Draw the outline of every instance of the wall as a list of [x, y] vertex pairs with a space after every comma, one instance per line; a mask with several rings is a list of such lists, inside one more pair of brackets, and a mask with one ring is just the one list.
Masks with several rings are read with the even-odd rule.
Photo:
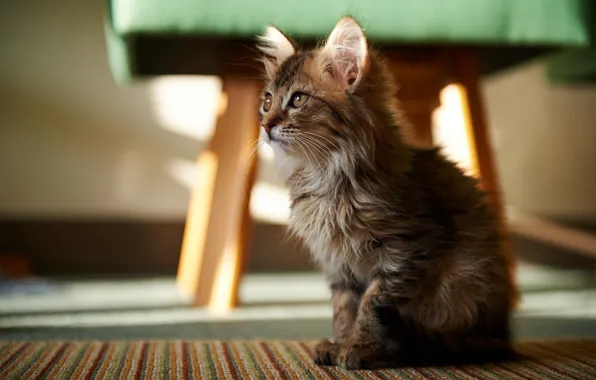
[[596, 140], [596, 86], [552, 86], [546, 83], [544, 69], [540, 62], [533, 62], [518, 68], [504, 72], [485, 81], [484, 92], [488, 108], [488, 119], [493, 130], [495, 147], [498, 155], [498, 163], [506, 199], [508, 203], [521, 209], [568, 222], [593, 225], [596, 221], [596, 152], [594, 148]]
[[[194, 158], [202, 145], [201, 141], [168, 131], [161, 122], [157, 110], [156, 85], [152, 82], [140, 83], [122, 89], [115, 85], [108, 70], [103, 31], [103, 0], [15, 1], [3, 2], [0, 14], [0, 185], [0, 214], [16, 217], [159, 218], [180, 218], [184, 216], [188, 197], [188, 190], [168, 172], [167, 168]], [[215, 110], [199, 110], [207, 125], [213, 120]], [[207, 79], [204, 86], [207, 94], [218, 86]]]

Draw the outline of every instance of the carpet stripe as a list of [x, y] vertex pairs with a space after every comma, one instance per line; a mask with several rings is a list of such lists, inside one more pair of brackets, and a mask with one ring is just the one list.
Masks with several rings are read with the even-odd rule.
[[285, 352], [293, 362], [297, 364], [297, 367], [301, 369], [302, 374], [302, 378], [307, 378], [311, 380], [316, 380], [312, 370], [306, 367], [305, 361], [297, 356], [298, 350], [295, 348], [290, 348], [286, 342], [286, 344], [282, 343]]
[[498, 364], [492, 364], [491, 367], [495, 373], [495, 378], [500, 379], [526, 380], [532, 380], [523, 375], [519, 374], [515, 371], [502, 365], [497, 363]]
[[246, 343], [242, 343], [235, 347], [239, 353], [238, 347], [241, 347], [243, 356], [245, 358], [247, 365], [249, 362], [252, 369], [253, 369], [252, 373], [257, 374], [259, 379], [265, 379], [269, 378], [265, 374], [265, 368], [256, 360], [255, 353], [250, 349]]
[[142, 356], [147, 343], [143, 342], [135, 343], [133, 353], [131, 357], [127, 358], [127, 364], [124, 371], [125, 375], [127, 379], [133, 379], [138, 380], [137, 373], [137, 366], [142, 360]]
[[269, 360], [268, 356], [263, 350], [259, 344], [254, 342], [250, 342], [243, 345], [245, 355], [253, 360], [254, 364], [253, 365], [260, 369], [263, 372], [267, 372], [264, 378], [268, 379], [271, 378], [278, 378], [281, 376], [278, 370], [274, 366], [273, 362]]
[[[553, 363], [553, 358], [560, 357], [567, 357], [563, 349], [557, 353], [553, 353], [553, 351], [547, 347], [539, 344], [532, 347], [532, 352], [537, 356], [542, 356], [536, 360], [537, 364], [543, 367], [547, 371], [552, 371], [558, 374], [561, 374], [568, 377], [572, 379], [577, 378], [582, 375], [582, 370], [571, 364], [573, 361], [568, 359], [566, 362], [565, 368], [561, 369], [557, 364], [558, 363]], [[534, 365], [534, 363], [530, 363], [530, 365]]]
[[569, 376], [564, 372], [562, 373], [555, 368], [548, 365], [542, 360], [539, 362], [529, 361], [525, 361], [523, 367], [519, 367], [527, 370], [533, 369], [533, 376], [536, 376], [536, 374], [543, 375], [548, 375], [549, 377], [559, 379], [559, 380], [568, 379], [574, 380], [574, 378]]
[[573, 367], [577, 371], [581, 373], [582, 371], [589, 370], [591, 366], [587, 363], [585, 363], [571, 356], [567, 355], [565, 351], [561, 351], [557, 353], [553, 353], [553, 351], [548, 349], [548, 347], [544, 347], [538, 344], [535, 348], [535, 352], [540, 352], [549, 356], [549, 358], [556, 358], [557, 356], [561, 356], [570, 360], [567, 363], [568, 366]]
[[316, 366], [311, 360], [314, 342], [251, 341], [247, 342], [186, 342], [182, 341], [74, 342], [0, 342], [0, 379], [155, 379], [187, 380], [196, 379], [379, 379], [592, 379], [596, 378], [596, 339], [580, 341], [566, 341], [530, 342], [518, 345], [527, 358], [519, 361], [489, 364], [481, 366], [435, 367], [388, 369], [376, 371], [346, 371], [340, 368]]
[[304, 375], [300, 375], [302, 370], [299, 365], [297, 361], [293, 360], [289, 354], [286, 347], [284, 346], [282, 342], [276, 341], [268, 345], [270, 348], [271, 352], [277, 360], [283, 367], [287, 369], [286, 373], [289, 379], [296, 379], [303, 380], [305, 379]]
[[296, 348], [295, 351], [299, 356], [301, 361], [312, 371], [316, 371], [317, 375], [317, 380], [323, 377], [327, 379], [334, 379], [335, 377], [328, 372], [324, 367], [314, 365], [312, 361], [312, 352], [308, 348], [303, 342], [294, 343]]
[[122, 378], [129, 378], [129, 371], [134, 362], [134, 358], [138, 350], [139, 345], [144, 343], [138, 342], [130, 342], [128, 350], [130, 354], [122, 356], [122, 364], [124, 364], [120, 367], [119, 376]]
[[34, 343], [25, 346], [25, 349], [21, 350], [14, 355], [6, 365], [2, 371], [0, 372], [1, 378], [6, 379], [11, 378], [20, 379], [20, 374], [29, 368], [29, 364], [36, 360], [46, 348], [50, 347], [49, 343]]
[[222, 355], [224, 358], [226, 363], [230, 369], [233, 374], [233, 379], [237, 379], [241, 378], [241, 373], [239, 369], [238, 364], [236, 361], [232, 360], [232, 356], [230, 350], [229, 344], [225, 342], [222, 342]]
[[195, 379], [199, 378], [199, 374], [198, 355], [196, 350], [196, 346], [193, 344], [186, 344], [187, 362], [188, 360], [189, 365], [188, 369], [189, 379]]
[[163, 380], [169, 379], [169, 375], [175, 371], [171, 368], [173, 364], [175, 367], [175, 361], [170, 361], [170, 352], [171, 348], [169, 343], [165, 342], [162, 342], [161, 348], [159, 351], [159, 365], [156, 370], [154, 370], [155, 377], [157, 377]]
[[3, 342], [5, 343], [0, 343], [0, 368], [2, 367], [3, 361], [1, 358], [3, 358], [7, 357], [7, 353], [11, 351], [11, 349], [15, 349], [15, 346], [10, 344], [9, 342]]
[[311, 358], [304, 349], [302, 345], [296, 342], [282, 342], [285, 351], [297, 365], [301, 370], [303, 374], [304, 374], [302, 378], [317, 379], [334, 379], [328, 372], [321, 370], [322, 367], [314, 365]]
[[269, 361], [273, 366], [278, 374], [279, 378], [286, 379], [288, 379], [288, 375], [283, 367], [280, 363], [279, 359], [273, 355], [272, 351], [271, 350], [270, 345], [264, 342], [261, 342], [259, 347], [266, 356]]
[[[81, 373], [90, 365], [92, 357], [97, 354], [98, 349], [98, 345], [94, 342], [90, 342], [82, 347], [78, 347], [78, 353], [77, 357], [74, 361], [70, 361], [70, 357], [71, 353], [66, 353], [61, 360], [62, 363], [67, 360], [69, 361], [70, 370], [68, 373], [70, 378], [81, 379]], [[60, 365], [58, 362], [54, 368], [58, 367], [59, 369]], [[50, 376], [48, 373], [48, 377]]]
[[21, 378], [30, 379], [41, 377], [49, 370], [51, 370], [52, 366], [63, 357], [64, 353], [67, 349], [72, 350], [73, 347], [65, 343], [59, 343], [56, 345], [51, 345], [44, 350], [45, 351], [40, 352], [39, 359], [35, 361], [35, 365], [27, 368], [22, 368], [26, 370], [20, 374]]
[[322, 366], [315, 366], [312, 359], [314, 355], [314, 345], [309, 346], [303, 342], [299, 342], [298, 344], [301, 349], [306, 353], [306, 358], [304, 358], [305, 363], [308, 363], [309, 367], [315, 367], [319, 369], [324, 373], [327, 378], [334, 379], [336, 380], [340, 378], [336, 374], [329, 372], [328, 367]]
[[130, 342], [124, 344], [120, 351], [114, 353], [115, 355], [114, 362], [118, 364], [111, 370], [114, 372], [108, 372], [109, 376], [113, 376], [113, 378], [121, 378], [121, 375], [127, 363], [127, 356], [129, 352], [132, 352], [131, 346], [132, 346], [136, 343]]
[[516, 368], [514, 369], [512, 368], [510, 369], [514, 371], [520, 375], [533, 380], [532, 376], [536, 376], [537, 373], [542, 373], [542, 371], [536, 372], [527, 367], [527, 364], [524, 360], [524, 365], [514, 367]]
[[203, 343], [196, 347], [198, 352], [199, 376], [199, 378], [205, 378], [209, 379], [216, 378], [216, 370], [215, 365], [211, 356], [209, 352], [209, 343]]
[[[137, 364], [136, 366], [132, 366], [130, 370], [129, 378], [137, 380], [149, 378], [155, 378], [154, 371], [156, 367], [156, 363], [159, 363], [159, 352], [161, 351], [164, 344], [163, 342], [158, 342], [154, 344], [150, 344], [145, 342], [139, 352]], [[151, 370], [149, 370], [149, 365], [151, 365]], [[149, 374], [148, 376], [144, 374]]]
[[[326, 372], [330, 374], [335, 380], [350, 379], [354, 376], [349, 374], [351, 373], [345, 371], [342, 369], [338, 367], [329, 367], [325, 366], [324, 368]], [[314, 348], [315, 344], [313, 343], [308, 347], [309, 351], [309, 356], [312, 358], [314, 355]], [[311, 358], [311, 360], [309, 360], [310, 365], [314, 365]]]
[[[251, 374], [255, 378], [261, 379], [265, 377], [255, 369], [259, 367], [253, 367], [253, 369], [250, 369], [250, 361], [245, 357], [240, 356], [238, 349], [239, 344], [237, 343], [227, 345], [229, 355], [231, 359], [238, 367], [238, 372], [241, 379], [248, 379]], [[255, 376], [258, 372], [259, 376]]]
[[126, 374], [126, 379], [139, 379], [139, 375], [140, 375], [139, 371], [142, 370], [143, 357], [144, 351], [148, 343], [144, 342], [135, 345], [135, 349], [131, 358], [127, 361]]
[[242, 356], [239, 349], [240, 343], [238, 342], [234, 342], [227, 345], [227, 350], [231, 360], [237, 368], [239, 377], [240, 379], [244, 379], [251, 374], [256, 378], [256, 371], [250, 366], [250, 362], [246, 356]]
[[[39, 375], [38, 379], [47, 378], [53, 378], [59, 374], [63, 377], [69, 378], [72, 373], [77, 367], [77, 366], [82, 359], [82, 355], [85, 351], [80, 349], [83, 345], [82, 343], [72, 344], [65, 343], [65, 349], [60, 356], [55, 359], [51, 365], [47, 369], [44, 374]], [[77, 361], [76, 353], [80, 356]], [[71, 360], [73, 356], [75, 360]]]
[[217, 350], [218, 342], [210, 342], [209, 345], [209, 349], [208, 354], [211, 358], [212, 362], [215, 363], [215, 367], [217, 375], [217, 379], [225, 378], [225, 372], [221, 358], [217, 353]]
[[118, 346], [112, 343], [106, 351], [102, 360], [96, 370], [90, 377], [90, 379], [102, 379], [107, 378], [106, 374], [114, 361], [113, 358]]
[[134, 379], [148, 378], [148, 374], [151, 373], [153, 376], [153, 370], [154, 370], [156, 350], [158, 350], [161, 343], [157, 342], [159, 343], [148, 345], [144, 345], [141, 354], [141, 367], [137, 368], [134, 376]]
[[193, 372], [193, 368], [189, 356], [189, 350], [188, 343], [184, 342], [181, 343], [182, 357], [182, 365], [184, 370], [183, 371], [184, 377], [183, 375], [183, 380], [188, 380], [192, 378], [196, 378]]
[[272, 353], [274, 358], [283, 368], [286, 368], [290, 371], [285, 371], [288, 378], [293, 379], [301, 380], [302, 379], [295, 370], [294, 366], [295, 362], [290, 360], [289, 359], [286, 354], [282, 352], [280, 342], [273, 342], [267, 345]]
[[4, 357], [5, 359], [4, 361], [0, 361], [0, 374], [6, 369], [8, 365], [18, 357], [22, 352], [28, 348], [28, 344], [24, 342], [20, 342], [16, 344], [11, 345], [8, 341], [6, 344], [6, 350], [3, 350], [3, 354], [0, 358]]
[[170, 371], [169, 374], [168, 380], [172, 380], [176, 379], [187, 380], [184, 362], [183, 342], [177, 342], [170, 343], [170, 347], [168, 359], [167, 359], [170, 363], [174, 363], [175, 371]]
[[159, 342], [161, 343], [159, 346], [155, 344], [159, 348], [154, 352], [156, 353], [154, 359], [157, 365], [154, 364], [154, 368], [152, 372], [153, 374], [153, 378], [158, 378], [164, 380], [166, 375], [170, 373], [170, 363], [168, 359], [169, 355], [169, 345], [164, 342]]
[[123, 368], [125, 364], [126, 356], [129, 350], [131, 343], [121, 343], [118, 348], [119, 349], [112, 354], [112, 359], [106, 372], [106, 378], [119, 378]]
[[490, 372], [479, 376], [473, 377], [466, 371], [465, 366], [460, 367], [448, 367], [442, 370], [442, 375], [446, 376], [450, 379], [465, 379], [467, 380], [477, 378], [478, 380], [495, 379]]
[[82, 359], [84, 366], [81, 366], [80, 371], [78, 371], [73, 374], [73, 378], [82, 379], [89, 379], [98, 367], [98, 365], [107, 350], [108, 346], [105, 342], [96, 342], [93, 346], [93, 350], [90, 350], [90, 354]]
[[232, 379], [237, 380], [238, 378], [236, 372], [232, 363], [229, 359], [229, 355], [227, 353], [225, 346], [226, 343], [218, 341], [214, 343], [214, 348], [213, 353], [218, 359], [222, 373], [223, 378], [228, 379]]

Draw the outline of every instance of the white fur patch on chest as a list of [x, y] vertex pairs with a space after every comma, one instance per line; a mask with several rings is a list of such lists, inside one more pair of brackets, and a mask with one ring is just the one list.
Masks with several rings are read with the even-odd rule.
[[294, 234], [303, 239], [309, 248], [314, 261], [328, 274], [335, 273], [349, 268], [355, 277], [367, 278], [369, 274], [376, 266], [376, 260], [370, 260], [371, 257], [362, 251], [366, 242], [371, 239], [369, 232], [364, 229], [356, 227], [353, 221], [355, 217], [353, 207], [340, 200], [332, 200], [324, 197], [318, 198], [311, 197], [296, 202], [291, 209], [289, 227]]
[[293, 235], [302, 239], [310, 250], [313, 260], [329, 275], [347, 271], [352, 275], [365, 280], [378, 266], [378, 258], [371, 252], [366, 252], [366, 248], [373, 239], [371, 231], [359, 220], [354, 202], [355, 196], [339, 186], [342, 169], [346, 164], [339, 153], [334, 153], [327, 166], [313, 170], [304, 166], [305, 162], [300, 162], [284, 154], [282, 149], [274, 146], [280, 170], [287, 177], [291, 189], [293, 204], [290, 211], [289, 228]]

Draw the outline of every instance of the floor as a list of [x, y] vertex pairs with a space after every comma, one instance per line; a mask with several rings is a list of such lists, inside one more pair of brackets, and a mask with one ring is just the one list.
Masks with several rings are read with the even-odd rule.
[[[272, 274], [254, 274], [246, 276], [241, 289], [242, 306], [227, 315], [215, 315], [206, 310], [190, 308], [188, 300], [177, 292], [173, 278], [99, 279], [37, 279], [26, 282], [0, 282], [0, 339], [34, 340], [45, 339], [213, 339], [314, 339], [331, 334], [330, 323], [332, 313], [329, 303], [329, 292], [322, 276], [315, 273]], [[514, 319], [515, 334], [522, 339], [538, 338], [596, 336], [596, 285], [591, 271], [565, 270], [534, 266], [522, 266], [519, 271], [519, 282], [523, 295], [521, 306]]]

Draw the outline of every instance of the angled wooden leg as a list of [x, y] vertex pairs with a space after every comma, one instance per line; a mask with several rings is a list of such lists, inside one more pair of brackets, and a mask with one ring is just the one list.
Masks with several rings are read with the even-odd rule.
[[[453, 51], [451, 69], [452, 77], [461, 95], [463, 108], [462, 110], [468, 143], [471, 168], [475, 175], [480, 179], [482, 188], [488, 192], [494, 210], [501, 223], [501, 229], [506, 238], [508, 234], [505, 211], [491, 141], [489, 130], [487, 124], [483, 99], [480, 89], [480, 71], [477, 58], [473, 52], [463, 49]], [[507, 250], [510, 256], [511, 270], [513, 279], [515, 270], [513, 252], [509, 239], [506, 239]], [[515, 304], [518, 300], [516, 295]]]
[[446, 56], [443, 50], [430, 48], [428, 49], [404, 49], [400, 51], [392, 51], [387, 54], [390, 64], [390, 68], [397, 82], [400, 107], [405, 114], [401, 124], [405, 138], [411, 144], [422, 147], [433, 147], [433, 140], [432, 121], [433, 113], [440, 105], [440, 91], [448, 83], [445, 68]]
[[[406, 49], [388, 54], [391, 69], [398, 83], [399, 88], [398, 97], [405, 115], [404, 126], [404, 133], [407, 140], [416, 146], [433, 146], [432, 115], [435, 109], [440, 106], [440, 92], [450, 83], [455, 83], [462, 101], [465, 131], [467, 138], [472, 171], [481, 181], [482, 186], [490, 195], [490, 201], [500, 221], [503, 233], [507, 236], [505, 215], [497, 173], [495, 167], [492, 147], [486, 123], [482, 98], [479, 88], [480, 74], [478, 63], [474, 54], [464, 49], [444, 49], [423, 48], [419, 49]], [[510, 258], [512, 275], [514, 270], [512, 255]], [[511, 255], [512, 250], [507, 239], [507, 249]], [[449, 124], [442, 128], [453, 128]]]
[[502, 219], [504, 211], [501, 196], [501, 191], [495, 166], [493, 151], [485, 114], [483, 99], [479, 89], [480, 81], [480, 74], [477, 59], [473, 53], [465, 50], [458, 50], [454, 53], [452, 70], [455, 83], [462, 95], [463, 113], [470, 154], [472, 169], [481, 180], [482, 185], [490, 194], [494, 209]]
[[258, 137], [258, 122], [257, 115], [259, 86], [258, 82], [229, 78], [223, 78], [223, 90], [227, 97], [227, 108], [218, 120], [213, 138], [206, 150], [201, 153], [197, 160], [198, 175], [189, 206], [177, 277], [177, 283], [180, 290], [191, 297], [195, 306], [206, 306], [215, 311], [225, 311], [237, 305], [237, 294], [243, 262], [250, 235], [249, 199], [255, 175], [255, 159], [248, 159]]

